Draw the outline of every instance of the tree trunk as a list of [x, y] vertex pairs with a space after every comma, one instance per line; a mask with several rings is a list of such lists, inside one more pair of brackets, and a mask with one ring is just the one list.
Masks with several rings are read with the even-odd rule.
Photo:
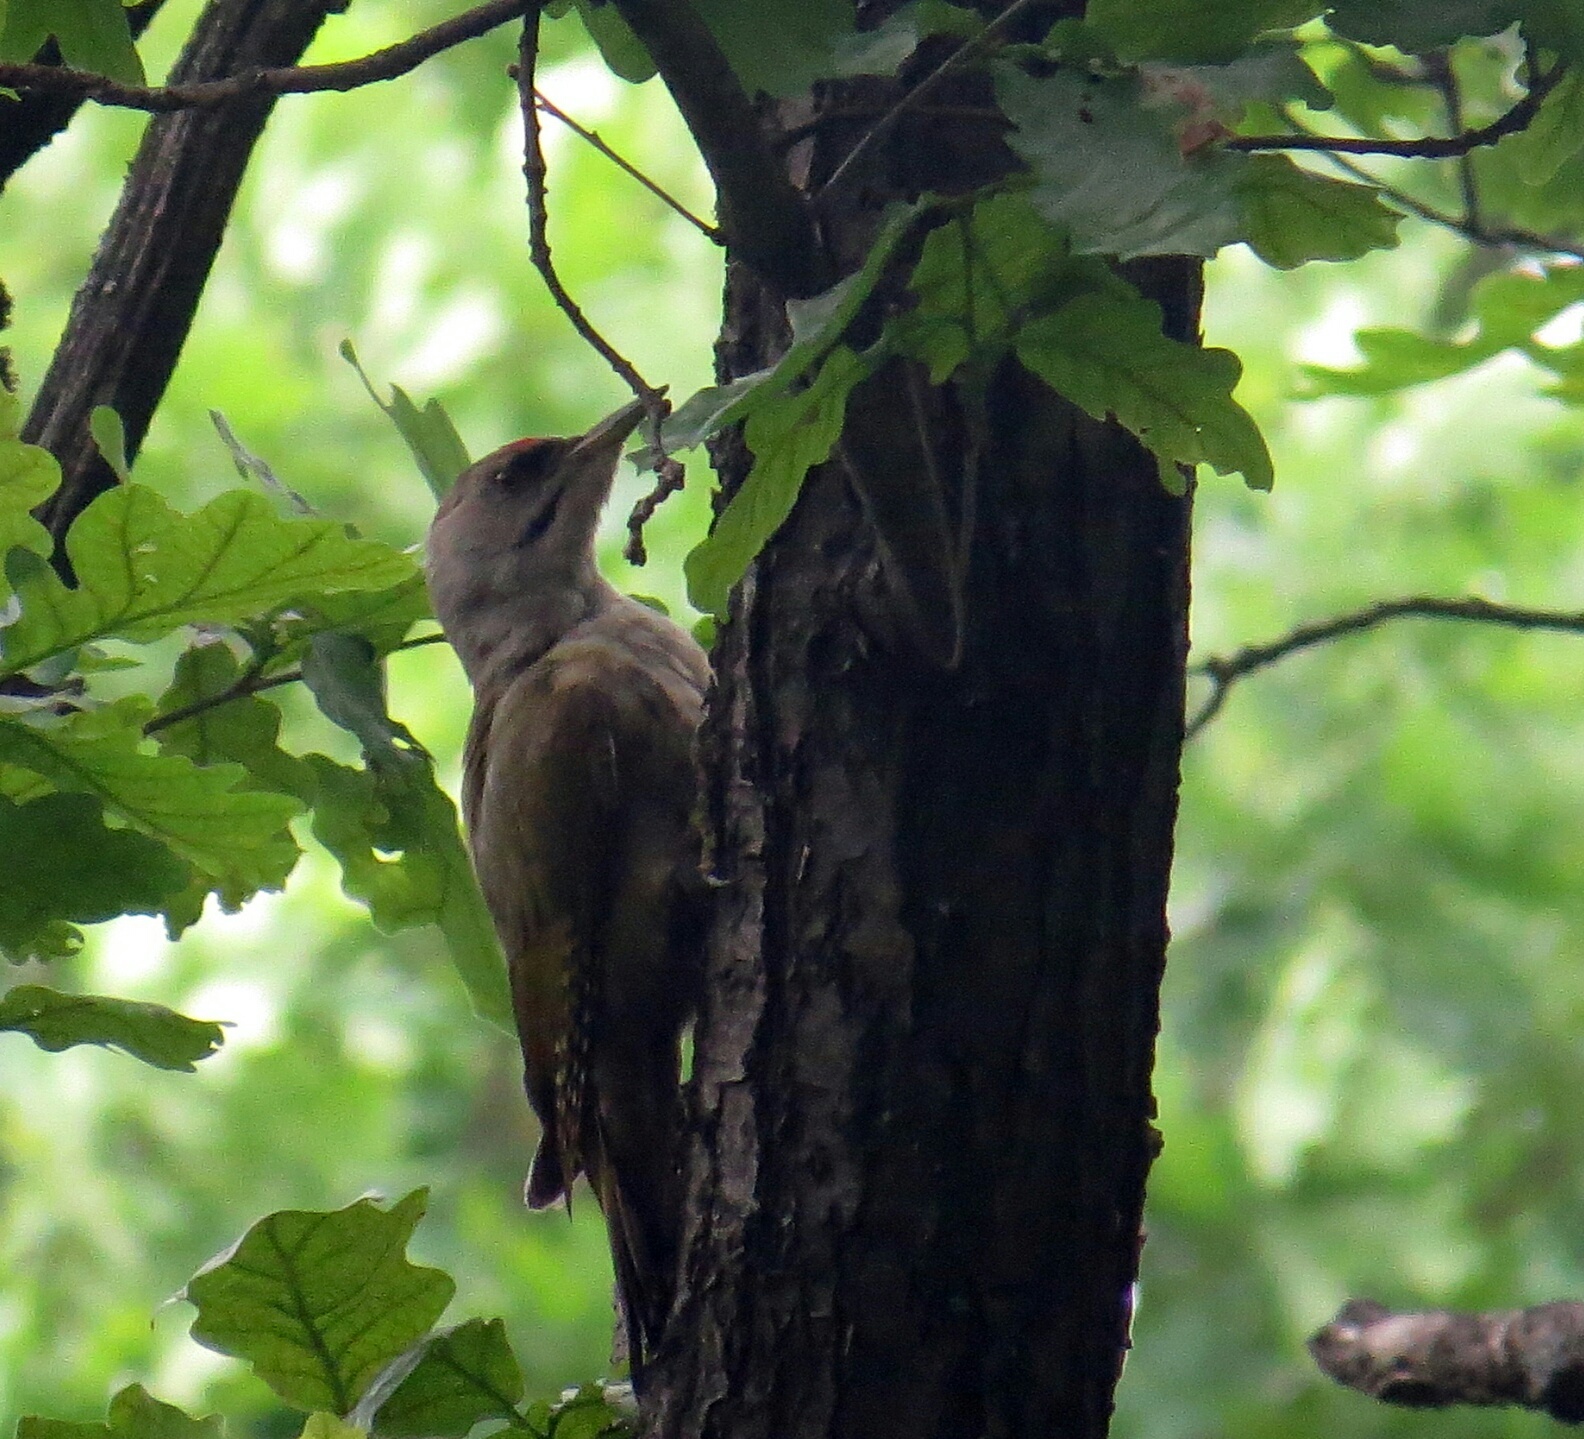
[[[717, 681], [703, 744], [714, 868], [721, 887], [697, 1042], [684, 1273], [649, 1395], [659, 1432], [680, 1436], [1093, 1436], [1105, 1433], [1127, 1338], [1146, 1173], [1157, 1146], [1150, 1088], [1180, 754], [1188, 589], [1188, 501], [1165, 494], [1154, 461], [1120, 428], [1091, 421], [1009, 360], [987, 379], [982, 406], [893, 365], [854, 393], [838, 455], [809, 476], [796, 510], [742, 584], [716, 653]], [[959, 155], [921, 117], [888, 147], [893, 185], [870, 185], [827, 223], [839, 253], [860, 254], [887, 197], [964, 186]], [[763, 367], [785, 345], [780, 304], [734, 268], [720, 366], [727, 377]], [[1197, 328], [1198, 266], [1170, 260], [1129, 275], [1165, 306], [1169, 332], [1190, 339]], [[728, 493], [744, 476], [741, 445], [719, 455]]]

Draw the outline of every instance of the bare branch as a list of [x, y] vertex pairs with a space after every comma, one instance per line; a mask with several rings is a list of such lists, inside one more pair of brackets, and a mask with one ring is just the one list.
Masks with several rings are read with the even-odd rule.
[[[299, 682], [303, 678], [301, 668], [294, 668], [265, 677], [262, 663], [254, 662], [234, 681], [214, 694], [200, 698], [153, 717], [143, 727], [144, 736], [152, 736], [236, 700], [260, 694], [272, 689]], [[445, 642], [444, 634], [434, 633], [403, 641], [392, 648], [391, 653], [408, 650]]]
[[537, 107], [554, 118], [593, 147], [716, 245], [726, 244], [722, 230], [709, 224], [694, 214], [655, 181], [612, 149], [595, 131], [586, 128], [549, 100], [541, 91], [534, 90]]
[[1370, 1300], [1354, 1300], [1344, 1305], [1334, 1320], [1311, 1337], [1308, 1347], [1319, 1368], [1337, 1382], [1386, 1403], [1420, 1407], [1516, 1405], [1539, 1410], [1565, 1423], [1584, 1422], [1584, 1303], [1553, 1302], [1524, 1309], [1465, 1315], [1444, 1310], [1398, 1313]]
[[1432, 618], [1489, 624], [1518, 629], [1584, 633], [1584, 612], [1569, 612], [1510, 606], [1475, 597], [1462, 598], [1415, 596], [1382, 601], [1330, 619], [1299, 626], [1278, 639], [1262, 645], [1243, 647], [1229, 656], [1208, 658], [1189, 665], [1189, 674], [1205, 676], [1210, 682], [1212, 691], [1186, 726], [1186, 738], [1193, 738], [1221, 711], [1231, 687], [1238, 681], [1299, 652], [1403, 618]]
[[[1290, 135], [1236, 137], [1225, 142], [1225, 149], [1240, 151], [1300, 150], [1357, 155], [1375, 155], [1429, 159], [1459, 158], [1529, 126], [1546, 96], [1563, 75], [1564, 67], [1559, 65], [1536, 77], [1525, 95], [1513, 107], [1486, 126], [1460, 132], [1448, 137], [1425, 137], [1415, 140], [1390, 140], [1367, 137], [1333, 137], [1306, 130]], [[1436, 82], [1444, 95], [1456, 96], [1449, 78], [1446, 83]], [[1457, 125], [1457, 105], [1452, 100], [1453, 124]]]
[[489, 0], [484, 4], [438, 24], [403, 41], [355, 60], [317, 66], [287, 66], [247, 69], [222, 79], [156, 87], [130, 86], [98, 73], [37, 64], [0, 64], [0, 84], [23, 92], [92, 100], [102, 104], [154, 112], [167, 112], [223, 105], [262, 96], [329, 91], [347, 91], [404, 75], [435, 55], [485, 33], [535, 7], [538, 0]]
[[1341, 171], [1374, 187], [1383, 198], [1421, 219], [1441, 226], [1464, 236], [1476, 244], [1490, 248], [1512, 247], [1538, 253], [1564, 255], [1584, 259], [1584, 246], [1573, 238], [1543, 234], [1515, 227], [1490, 225], [1480, 217], [1457, 216], [1438, 210], [1397, 187], [1385, 182], [1344, 155], [1321, 150], [1321, 156]]

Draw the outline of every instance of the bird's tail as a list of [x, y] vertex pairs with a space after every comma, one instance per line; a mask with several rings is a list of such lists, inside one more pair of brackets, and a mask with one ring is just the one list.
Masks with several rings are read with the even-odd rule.
[[605, 1218], [628, 1357], [635, 1385], [641, 1382], [642, 1367], [653, 1354], [671, 1306], [677, 1257], [675, 1223], [679, 1218], [669, 1202], [674, 1185], [645, 1183], [655, 1176], [624, 1176], [617, 1164], [612, 1162], [601, 1124], [597, 1140], [585, 1157], [585, 1168]]

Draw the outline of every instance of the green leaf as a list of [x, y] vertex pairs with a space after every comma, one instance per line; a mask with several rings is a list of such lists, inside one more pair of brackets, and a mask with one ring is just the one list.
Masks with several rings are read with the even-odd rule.
[[[851, 37], [854, 19], [853, 0], [757, 0], [747, 7], [738, 0], [695, 0], [696, 7], [746, 90], [780, 96], [804, 90], [816, 79], [840, 73], [839, 46]], [[613, 6], [596, 0], [577, 0], [578, 14], [608, 67], [619, 77], [633, 83], [643, 83], [656, 73], [651, 56]]]
[[738, 0], [695, 0], [698, 11], [712, 31], [745, 88], [751, 93], [760, 90], [777, 97], [804, 91], [816, 80], [833, 73], [838, 45], [853, 33], [854, 18], [853, 0], [757, 0], [749, 6]]
[[522, 1372], [506, 1338], [503, 1320], [473, 1319], [423, 1340], [416, 1354], [405, 1355], [397, 1365], [369, 1389], [352, 1417], [382, 1439], [460, 1439], [485, 1419], [519, 1420], [517, 1406], [524, 1391]]
[[1531, 339], [1535, 332], [1571, 306], [1584, 302], [1584, 267], [1561, 265], [1548, 268], [1538, 277], [1526, 271], [1501, 272], [1482, 279], [1473, 292], [1471, 306], [1477, 324], [1474, 334], [1461, 341], [1446, 341], [1399, 329], [1368, 329], [1357, 332], [1353, 339], [1365, 363], [1346, 371], [1311, 365], [1303, 367], [1309, 384], [1303, 396], [1383, 394], [1465, 372], [1509, 348], [1520, 348], [1538, 363], [1552, 368], [1555, 354]]
[[1153, 102], [1172, 100], [1197, 107], [1211, 106], [1225, 114], [1229, 124], [1235, 123], [1249, 104], [1256, 101], [1274, 105], [1295, 100], [1312, 109], [1328, 109], [1330, 102], [1329, 92], [1301, 57], [1294, 43], [1289, 39], [1276, 43], [1263, 43], [1220, 64], [1148, 64], [1141, 67], [1146, 96]]
[[220, 1047], [224, 1037], [220, 1024], [195, 1020], [160, 1005], [92, 995], [64, 994], [39, 985], [16, 985], [0, 997], [0, 1029], [28, 1034], [40, 1048], [53, 1052], [84, 1044], [116, 1048], [156, 1068], [192, 1072], [196, 1061], [207, 1057]]
[[684, 566], [690, 599], [697, 609], [724, 618], [730, 589], [790, 513], [809, 468], [826, 460], [840, 433], [849, 392], [869, 371], [868, 363], [845, 346], [835, 348], [810, 386], [798, 394], [775, 397], [749, 415], [744, 437], [755, 458], [751, 470], [706, 539], [687, 556]]
[[1242, 369], [1235, 355], [1227, 350], [1198, 348], [1169, 339], [1162, 333], [1160, 308], [1149, 300], [1097, 293], [1081, 295], [1059, 310], [1033, 320], [1021, 331], [1015, 347], [1021, 362], [1060, 393], [1097, 418], [1113, 417], [1164, 461], [1191, 465], [1206, 462], [1222, 474], [1240, 470], [1251, 487], [1268, 490], [1273, 482], [1272, 462], [1255, 422], [1231, 396]]
[[[786, 306], [794, 341], [773, 367], [695, 393], [663, 423], [662, 442], [666, 454], [693, 448], [720, 430], [749, 416], [791, 388], [836, 345], [871, 294], [901, 244], [942, 202], [935, 196], [925, 196], [913, 204], [888, 207], [861, 268], [820, 295]], [[652, 450], [641, 450], [634, 456], [641, 466], [652, 468], [660, 456]]]
[[60, 1421], [31, 1416], [20, 1418], [16, 1431], [16, 1439], [222, 1439], [224, 1424], [219, 1415], [195, 1419], [178, 1408], [153, 1398], [137, 1383], [120, 1390], [111, 1400], [106, 1423]]
[[[740, 377], [723, 385], [707, 387], [696, 392], [666, 418], [662, 426], [662, 445], [667, 454], [694, 448], [716, 433], [739, 420], [772, 392], [766, 386], [775, 372], [773, 367]], [[639, 450], [632, 457], [642, 468], [652, 468], [661, 456], [651, 450]]]
[[468, 860], [454, 804], [437, 783], [428, 757], [401, 754], [394, 758], [370, 759], [367, 770], [349, 769], [319, 755], [308, 756], [316, 781], [312, 826], [314, 835], [341, 864], [346, 895], [367, 905], [374, 925], [385, 934], [429, 922], [438, 926], [477, 1015], [508, 1034], [515, 1031], [503, 953]]
[[308, 1417], [298, 1439], [365, 1439], [365, 1430], [334, 1415], [319, 1410]]
[[129, 467], [126, 454], [124, 425], [119, 414], [109, 406], [99, 405], [90, 410], [89, 431], [101, 455], [122, 483], [130, 481]]
[[305, 597], [293, 603], [290, 609], [271, 615], [270, 626], [274, 660], [282, 661], [301, 657], [316, 635], [331, 631], [362, 636], [382, 655], [400, 646], [414, 624], [433, 617], [424, 577], [414, 563], [407, 578], [390, 588], [364, 593], [346, 593]]
[[57, 39], [64, 61], [73, 68], [100, 73], [129, 85], [145, 84], [144, 70], [137, 55], [121, 0], [9, 0], [0, 41], [0, 62], [28, 62], [51, 34]]
[[1385, 77], [1371, 53], [1351, 42], [1329, 39], [1308, 41], [1302, 55], [1328, 92], [1334, 114], [1364, 134], [1393, 134], [1399, 129], [1425, 134], [1443, 121], [1432, 87], [1394, 83]]
[[303, 660], [304, 678], [326, 716], [359, 738], [368, 768], [353, 771], [315, 754], [309, 761], [315, 780], [313, 832], [342, 865], [344, 892], [367, 905], [376, 927], [387, 933], [426, 922], [438, 926], [479, 1017], [510, 1033], [515, 1029], [503, 954], [463, 845], [455, 806], [436, 781], [432, 761], [405, 726], [392, 719], [386, 710], [382, 669], [372, 648], [355, 636], [320, 636]]
[[1408, 331], [1391, 329], [1369, 329], [1356, 332], [1353, 339], [1365, 363], [1348, 371], [1307, 364], [1302, 368], [1308, 383], [1301, 393], [1303, 399], [1335, 395], [1362, 396], [1384, 394], [1461, 373], [1489, 360], [1500, 348], [1481, 343], [1456, 343], [1437, 340]]
[[599, 1439], [603, 1435], [634, 1433], [637, 1428], [637, 1415], [630, 1407], [625, 1409], [611, 1402], [611, 1395], [615, 1388], [608, 1389], [598, 1383], [586, 1383], [579, 1388], [574, 1395], [553, 1407], [547, 1415], [546, 1433], [549, 1439]]
[[912, 0], [874, 29], [839, 37], [834, 46], [834, 62], [828, 71], [833, 77], [871, 74], [893, 76], [926, 38], [946, 33], [960, 40], [972, 39], [983, 32], [985, 21], [973, 11], [941, 0]]
[[0, 794], [0, 853], [5, 856], [5, 883], [0, 886], [0, 949], [9, 959], [52, 958], [75, 952], [81, 941], [74, 925], [101, 922], [126, 913], [155, 914], [190, 882], [191, 872], [166, 846], [137, 832], [107, 828], [99, 802], [89, 795], [52, 793], [38, 796], [22, 806]]
[[1542, 185], [1554, 178], [1559, 170], [1584, 148], [1584, 70], [1572, 69], [1564, 75], [1546, 98], [1526, 133], [1528, 144], [1520, 150], [1516, 162], [1520, 178], [1528, 185]]
[[[211, 707], [199, 708], [186, 719], [159, 727], [155, 738], [162, 753], [184, 756], [197, 765], [240, 764], [246, 771], [250, 787], [311, 800], [314, 784], [311, 770], [304, 760], [281, 749], [278, 742], [282, 719], [279, 707], [256, 695], [237, 695]], [[230, 647], [219, 640], [206, 640], [190, 647], [178, 658], [171, 684], [157, 702], [156, 720], [227, 694], [244, 678], [244, 670]]]
[[1008, 139], [1036, 176], [1032, 202], [1047, 220], [1068, 227], [1074, 252], [1115, 255], [1124, 259], [1153, 254], [1211, 255], [1242, 237], [1243, 212], [1234, 188], [1248, 158], [1211, 147], [1184, 157], [1167, 110], [1146, 108], [1138, 77], [1108, 79], [1062, 70], [1038, 80], [1009, 65], [997, 65], [995, 85], [999, 103], [1016, 128]]
[[[390, 403], [382, 400], [362, 368], [351, 340], [342, 340], [339, 353], [355, 370], [370, 396], [396, 427], [436, 500], [443, 497], [455, 479], [470, 462], [467, 450], [448, 414], [437, 399], [431, 398], [420, 409], [399, 386], [392, 385]], [[623, 26], [614, 9], [608, 11]]]
[[455, 1283], [442, 1271], [410, 1264], [405, 1248], [427, 1205], [427, 1191], [420, 1188], [386, 1211], [367, 1198], [335, 1212], [279, 1211], [257, 1222], [241, 1239], [192, 1278], [180, 1295], [198, 1309], [191, 1335], [206, 1347], [244, 1359], [284, 1402], [302, 1410], [348, 1414], [375, 1376], [427, 1331], [452, 1297]]
[[1465, 37], [1497, 35], [1518, 21], [1531, 8], [1527, 0], [1336, 0], [1327, 17], [1328, 26], [1336, 33], [1373, 45], [1390, 46], [1415, 54], [1447, 47]]
[[932, 383], [941, 384], [975, 351], [1003, 350], [1023, 315], [1058, 306], [1072, 296], [1075, 277], [1083, 288], [1110, 282], [1131, 293], [1123, 280], [1110, 278], [1101, 263], [1093, 260], [1072, 261], [1064, 235], [1040, 218], [1026, 193], [1013, 192], [986, 197], [971, 212], [933, 230], [926, 240], [909, 284], [918, 305], [887, 323], [888, 343], [928, 364]]
[[266, 613], [305, 594], [382, 590], [412, 577], [413, 559], [388, 545], [349, 538], [341, 524], [325, 521], [280, 517], [263, 497], [241, 490], [225, 492], [190, 517], [177, 513], [153, 490], [132, 483], [105, 493], [90, 504], [67, 534], [67, 550], [81, 586], [70, 590], [50, 571], [39, 572], [20, 588], [23, 616], [3, 635], [5, 662], [12, 671], [23, 670], [67, 649], [108, 636], [147, 642], [187, 623], [229, 623]]
[[3, 622], [3, 607], [11, 592], [5, 560], [9, 552], [18, 547], [47, 560], [52, 550], [51, 537], [43, 525], [33, 518], [32, 511], [58, 489], [61, 477], [59, 465], [49, 451], [16, 439], [21, 411], [16, 397], [0, 387], [0, 622]]
[[642, 83], [653, 77], [656, 72], [654, 64], [646, 49], [613, 5], [599, 3], [595, 0], [577, 0], [577, 11], [590, 37], [594, 42], [606, 64], [619, 78], [635, 84]]
[[422, 755], [423, 750], [406, 726], [394, 720], [387, 711], [384, 671], [373, 645], [360, 636], [336, 632], [317, 634], [310, 643], [302, 661], [303, 678], [323, 715], [358, 738], [365, 753], [387, 757], [397, 753]]
[[[64, 718], [49, 716], [0, 717], [0, 764], [40, 776], [57, 790], [96, 796], [107, 812], [154, 839], [200, 871], [203, 888], [216, 890], [225, 906], [233, 909], [260, 890], [280, 888], [299, 854], [286, 822], [303, 808], [297, 798], [236, 788], [247, 777], [240, 765], [226, 764], [200, 767], [178, 754], [151, 754], [143, 748], [141, 725], [147, 717], [146, 702], [130, 699], [96, 712], [79, 712]], [[14, 799], [28, 798], [27, 790], [11, 783], [9, 773], [0, 787]]]
[[1220, 0], [1208, 5], [1202, 0], [1153, 0], [1153, 4], [1132, 0], [1090, 0], [1084, 15], [1088, 24], [1105, 38], [1121, 58], [1129, 60], [1160, 59], [1187, 61], [1231, 60], [1241, 54], [1255, 37], [1267, 30], [1290, 27], [1321, 13], [1324, 7], [1311, 0]]
[[1312, 260], [1340, 261], [1355, 259], [1371, 250], [1396, 247], [1400, 214], [1387, 206], [1374, 188], [1320, 176], [1302, 169], [1286, 156], [1256, 154], [1234, 186], [1244, 208], [1244, 239], [1260, 258], [1276, 268], [1289, 269]]

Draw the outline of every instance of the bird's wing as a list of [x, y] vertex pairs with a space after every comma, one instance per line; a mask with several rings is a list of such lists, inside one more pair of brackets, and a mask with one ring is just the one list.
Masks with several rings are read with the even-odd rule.
[[697, 691], [661, 676], [634, 654], [623, 627], [579, 631], [493, 693], [480, 694], [469, 744], [464, 803], [479, 880], [506, 949], [529, 1094], [551, 1143], [543, 1147], [530, 1182], [530, 1202], [550, 1203], [572, 1182], [587, 1156], [588, 1055], [577, 1052], [587, 1030], [572, 1023], [575, 1006], [588, 1016], [604, 1008], [597, 986], [605, 966], [599, 951], [613, 915], [622, 913], [631, 869], [648, 858], [632, 851], [644, 841], [634, 834], [634, 814], [653, 804], [656, 772], [674, 770], [679, 733], [683, 757], [697, 709]]
[[546, 1135], [530, 1186], [532, 1203], [550, 1203], [569, 1187], [583, 1163], [581, 1124], [587, 1058], [578, 1050], [574, 1011], [591, 997], [574, 991], [575, 980], [588, 974], [587, 950], [617, 857], [611, 844], [618, 806], [617, 739], [621, 715], [602, 684], [567, 684], [559, 666], [542, 661], [518, 675], [492, 699], [470, 775], [470, 841], [480, 883], [506, 952], [527, 1088]]

